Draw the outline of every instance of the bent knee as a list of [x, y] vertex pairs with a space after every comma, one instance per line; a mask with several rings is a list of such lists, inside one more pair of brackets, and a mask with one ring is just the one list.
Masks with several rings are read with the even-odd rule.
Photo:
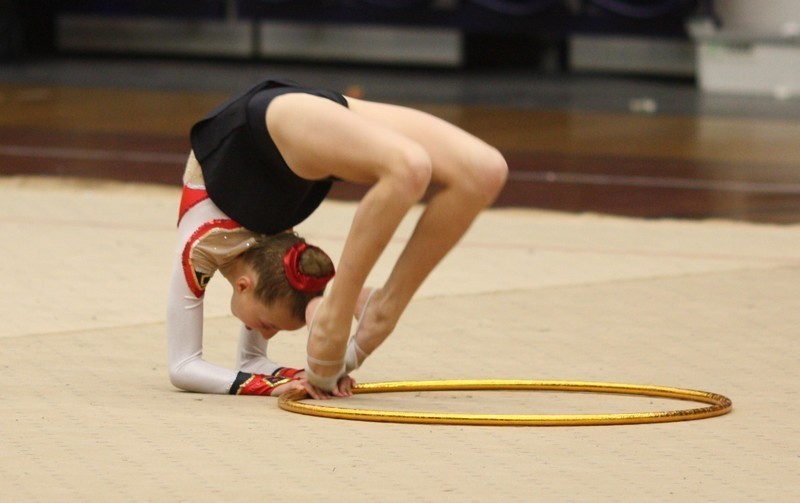
[[393, 165], [390, 171], [390, 177], [400, 196], [413, 203], [421, 199], [430, 184], [432, 175], [432, 164], [431, 157], [425, 149], [415, 144], [410, 144], [398, 152], [397, 160]]
[[498, 149], [492, 148], [484, 165], [484, 180], [492, 198], [496, 196], [506, 183], [509, 169], [505, 159]]
[[488, 147], [480, 154], [472, 157], [472, 165], [463, 179], [464, 190], [468, 192], [473, 199], [484, 205], [490, 205], [496, 198], [505, 184], [508, 174], [508, 165], [502, 154], [496, 148]]

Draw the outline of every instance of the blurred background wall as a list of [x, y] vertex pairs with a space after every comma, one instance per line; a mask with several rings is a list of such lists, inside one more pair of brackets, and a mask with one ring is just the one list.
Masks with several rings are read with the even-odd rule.
[[101, 1], [97, 0], [0, 0], [0, 58], [9, 61], [65, 55], [105, 55], [308, 61], [341, 63], [487, 68], [507, 66], [550, 72], [604, 72], [692, 78], [706, 91], [771, 94], [781, 98], [800, 94], [800, 2], [793, 0], [174, 0], [167, 2], [148, 0]]

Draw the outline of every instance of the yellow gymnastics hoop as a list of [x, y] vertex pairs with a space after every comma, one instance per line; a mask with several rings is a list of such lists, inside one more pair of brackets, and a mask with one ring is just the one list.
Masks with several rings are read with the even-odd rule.
[[706, 407], [652, 412], [593, 414], [474, 414], [389, 411], [337, 407], [306, 403], [299, 401], [309, 397], [305, 391], [289, 393], [280, 397], [278, 403], [281, 409], [300, 414], [338, 419], [402, 423], [501, 426], [573, 426], [659, 423], [694, 420], [724, 415], [732, 410], [732, 401], [725, 396], [710, 392], [658, 386], [614, 383], [568, 381], [506, 380], [442, 380], [438, 381], [410, 381], [366, 383], [357, 385], [354, 389], [354, 394], [422, 391], [527, 390], [543, 390], [547, 391], [605, 393], [657, 397], [692, 401], [710, 404]]

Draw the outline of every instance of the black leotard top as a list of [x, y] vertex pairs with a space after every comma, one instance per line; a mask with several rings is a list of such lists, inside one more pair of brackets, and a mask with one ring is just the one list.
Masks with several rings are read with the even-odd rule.
[[299, 92], [327, 98], [346, 107], [348, 102], [341, 94], [327, 90], [302, 87], [291, 81], [275, 79], [263, 81], [222, 104], [191, 128], [191, 145], [203, 172], [207, 191], [211, 199], [223, 212], [249, 230], [264, 234], [275, 234], [293, 227], [307, 218], [321, 203], [331, 188], [332, 180], [310, 180], [299, 177], [288, 166], [269, 135], [266, 126], [266, 109], [272, 99], [283, 94]]

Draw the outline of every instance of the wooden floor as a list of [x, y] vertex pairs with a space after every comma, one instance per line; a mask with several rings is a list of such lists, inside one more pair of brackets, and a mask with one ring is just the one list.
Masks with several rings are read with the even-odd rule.
[[[800, 120], [651, 115], [567, 110], [548, 111], [497, 106], [472, 106], [411, 103], [463, 127], [500, 148], [509, 161], [512, 175], [496, 205], [528, 207], [576, 212], [595, 212], [650, 218], [717, 218], [755, 222], [800, 223]], [[220, 93], [138, 90], [42, 85], [0, 84], [0, 175], [51, 175], [87, 177], [178, 185], [189, 146], [187, 136], [190, 125], [228, 95]], [[335, 197], [352, 198], [364, 189], [343, 184], [334, 190]]]

